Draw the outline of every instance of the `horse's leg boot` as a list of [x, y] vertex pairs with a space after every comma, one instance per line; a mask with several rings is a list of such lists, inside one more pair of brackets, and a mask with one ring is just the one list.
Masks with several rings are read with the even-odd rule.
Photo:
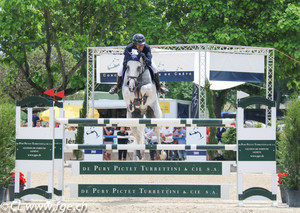
[[155, 82], [157, 91], [159, 91], [159, 93], [163, 94], [167, 94], [169, 91], [167, 88], [160, 85], [159, 74], [157, 73], [155, 73]]
[[109, 91], [110, 94], [113, 94], [118, 93], [121, 87], [122, 81], [122, 76], [117, 76], [117, 85], [114, 85]]
[[135, 109], [134, 104], [131, 100], [130, 103], [128, 107], [129, 112], [133, 112]]
[[147, 100], [147, 96], [145, 94], [142, 98], [142, 105], [145, 105]]

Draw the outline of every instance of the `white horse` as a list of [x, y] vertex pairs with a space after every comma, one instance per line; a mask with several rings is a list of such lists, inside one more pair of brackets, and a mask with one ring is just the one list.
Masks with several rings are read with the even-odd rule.
[[[162, 112], [160, 108], [157, 93], [156, 87], [152, 80], [149, 69], [143, 61], [142, 59], [139, 61], [134, 61], [132, 60], [127, 62], [127, 69], [125, 73], [123, 82], [122, 91], [123, 97], [127, 105], [127, 118], [162, 118]], [[134, 134], [137, 144], [144, 144], [144, 127], [132, 127], [132, 133]], [[156, 134], [158, 142], [160, 144], [159, 128], [156, 128]]]

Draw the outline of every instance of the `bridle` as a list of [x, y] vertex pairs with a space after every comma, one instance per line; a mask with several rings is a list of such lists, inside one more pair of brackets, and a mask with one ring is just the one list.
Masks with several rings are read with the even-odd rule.
[[138, 89], [136, 88], [138, 88], [142, 85], [140, 83], [142, 79], [142, 75], [145, 71], [146, 70], [146, 66], [145, 66], [143, 61], [141, 61], [139, 66], [138, 69], [139, 67], [138, 75], [136, 76], [132, 76], [128, 75], [127, 78], [128, 78], [127, 85], [129, 85], [129, 82], [132, 80], [134, 80], [135, 85], [134, 92]]

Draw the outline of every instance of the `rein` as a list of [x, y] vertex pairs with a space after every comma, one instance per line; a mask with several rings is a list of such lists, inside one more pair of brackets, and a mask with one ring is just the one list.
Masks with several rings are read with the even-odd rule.
[[143, 62], [141, 62], [141, 71], [138, 76], [128, 76], [128, 80], [129, 78], [128, 82], [129, 84], [129, 82], [132, 78], [135, 82], [135, 91], [138, 90], [138, 92], [141, 86], [142, 86], [140, 82], [142, 81], [142, 76], [143, 74], [146, 70], [146, 65], [145, 67]]

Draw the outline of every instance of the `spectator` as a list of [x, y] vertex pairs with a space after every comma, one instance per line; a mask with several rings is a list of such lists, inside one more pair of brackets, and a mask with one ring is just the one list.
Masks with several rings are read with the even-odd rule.
[[41, 122], [41, 120], [37, 120], [36, 122], [36, 126], [34, 127], [42, 127]]
[[[114, 127], [105, 127], [103, 128], [104, 130], [104, 135], [110, 136], [108, 135], [111, 135], [111, 137], [114, 133]], [[105, 160], [111, 160], [111, 156], [112, 152], [111, 150], [104, 150], [104, 154], [103, 155]], [[106, 138], [104, 137], [103, 143], [106, 144], [113, 144], [113, 138]]]
[[[155, 133], [155, 128], [153, 127], [148, 127], [150, 128], [146, 128], [145, 131], [146, 136], [149, 143], [150, 144], [157, 144], [157, 139]], [[156, 150], [150, 150], [150, 158], [151, 160], [155, 160], [155, 158], [157, 154]]]
[[[173, 144], [173, 127], [162, 127], [161, 130], [160, 135], [162, 142], [162, 144]], [[166, 155], [167, 153], [166, 160], [173, 160], [177, 159], [176, 158], [174, 154], [174, 151], [172, 150], [166, 150]], [[169, 158], [170, 156], [170, 159]]]
[[[178, 140], [178, 144], [186, 144], [186, 130], [181, 127], [178, 127], [175, 132], [174, 135], [175, 136], [179, 137]], [[184, 161], [186, 158], [186, 151], [184, 150], [179, 150], [179, 160], [180, 160]]]
[[35, 114], [33, 114], [32, 119], [32, 126], [35, 127], [36, 127], [36, 123], [38, 119], [39, 121], [39, 117]]
[[[174, 150], [175, 160], [178, 159], [179, 159], [179, 157], [178, 150]], [[178, 144], [178, 139], [173, 139], [173, 144]], [[173, 130], [173, 137], [174, 135], [174, 134], [177, 129], [177, 127], [174, 127]]]
[[[118, 159], [120, 160], [124, 159], [122, 160], [126, 160], [127, 152], [127, 150], [119, 150], [118, 153]], [[128, 136], [128, 131], [127, 133], [124, 127], [122, 127], [121, 126], [120, 131], [117, 132], [117, 135], [120, 136]], [[128, 143], [128, 139], [126, 138], [118, 138], [118, 144], [126, 144]]]
[[217, 132], [216, 136], [218, 139], [218, 143], [222, 143], [222, 135], [225, 131], [226, 133], [226, 128], [224, 127], [219, 127], [217, 128]]

